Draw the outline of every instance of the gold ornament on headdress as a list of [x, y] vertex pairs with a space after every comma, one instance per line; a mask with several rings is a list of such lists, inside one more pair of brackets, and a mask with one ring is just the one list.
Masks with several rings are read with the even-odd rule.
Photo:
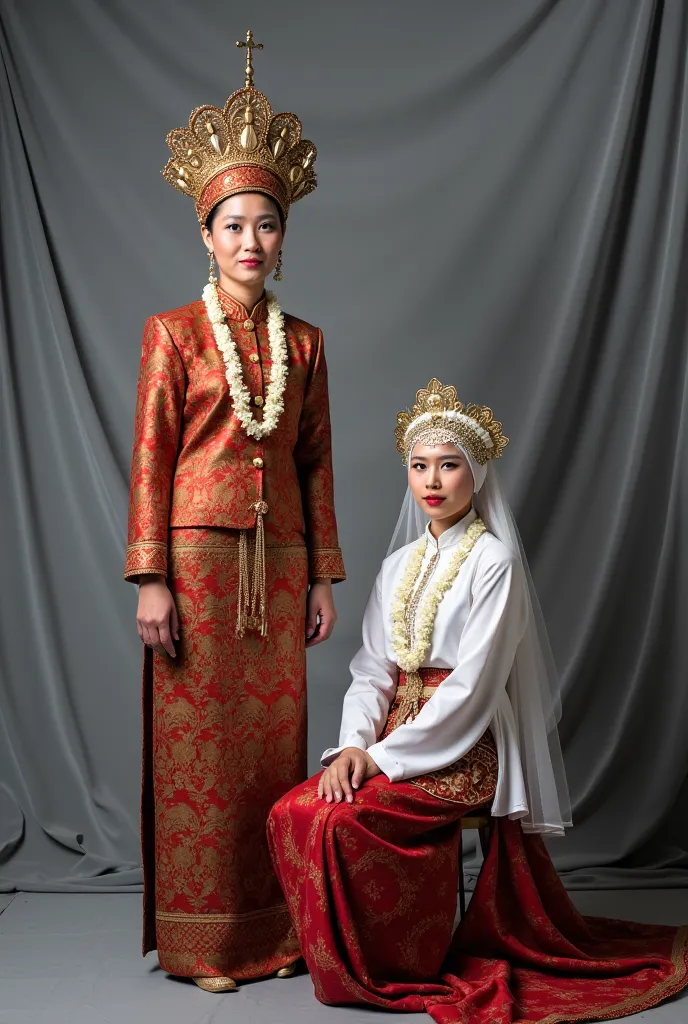
[[488, 460], [500, 457], [509, 440], [502, 432], [502, 424], [496, 420], [488, 407], [462, 403], [458, 400], [455, 386], [445, 386], [434, 377], [425, 388], [416, 393], [416, 402], [410, 411], [398, 413], [395, 434], [398, 449], [405, 465], [414, 446], [418, 443], [433, 445], [452, 443], [466, 448], [479, 465], [484, 466]]
[[277, 202], [286, 218], [290, 205], [314, 190], [317, 184], [313, 167], [318, 152], [312, 142], [301, 138], [301, 121], [292, 113], [273, 114], [267, 98], [253, 87], [253, 50], [263, 48], [263, 43], [256, 43], [249, 28], [245, 42], [239, 40], [236, 46], [247, 48], [245, 87], [231, 94], [222, 110], [212, 106], [201, 106], [191, 113], [188, 128], [177, 128], [166, 137], [173, 155], [162, 172], [166, 180], [177, 190], [194, 198], [199, 222], [204, 224], [210, 212], [218, 202], [240, 192], [258, 191], [267, 194]]
[[252, 53], [253, 49], [263, 49], [263, 44], [255, 42], [252, 30], [248, 28], [246, 41], [237, 40], [236, 45], [239, 48], [246, 48], [247, 52], [245, 78], [245, 88], [253, 88], [253, 77], [254, 71], [252, 61]]

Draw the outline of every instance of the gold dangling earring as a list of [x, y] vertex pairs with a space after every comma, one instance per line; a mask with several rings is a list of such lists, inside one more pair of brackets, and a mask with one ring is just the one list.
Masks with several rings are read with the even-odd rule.
[[214, 251], [210, 250], [209, 249], [208, 254], [210, 263], [209, 264], [209, 283], [213, 284], [217, 284], [216, 269], [216, 265]]
[[276, 264], [274, 270], [274, 281], [283, 281], [282, 266], [282, 262], [283, 258], [282, 254], [282, 250], [280, 250]]

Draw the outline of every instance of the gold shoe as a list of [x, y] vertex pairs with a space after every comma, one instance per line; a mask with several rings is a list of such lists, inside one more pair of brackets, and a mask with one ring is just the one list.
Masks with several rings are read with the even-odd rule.
[[205, 991], [215, 993], [221, 993], [237, 989], [236, 983], [232, 978], [224, 976], [217, 976], [215, 977], [196, 977], [192, 979], [198, 987]]
[[297, 964], [296, 961], [280, 969], [276, 973], [276, 977], [281, 979], [290, 977], [294, 975], [296, 968]]

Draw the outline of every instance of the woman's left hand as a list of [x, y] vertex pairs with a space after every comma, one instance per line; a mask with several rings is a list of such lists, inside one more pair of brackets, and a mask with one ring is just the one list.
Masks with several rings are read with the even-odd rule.
[[332, 595], [332, 584], [330, 579], [319, 579], [313, 581], [310, 587], [307, 600], [306, 635], [306, 647], [311, 647], [328, 640], [333, 631], [337, 618]]

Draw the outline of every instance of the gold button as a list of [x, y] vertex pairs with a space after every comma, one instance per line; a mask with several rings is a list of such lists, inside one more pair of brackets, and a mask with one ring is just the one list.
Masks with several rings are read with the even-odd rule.
[[264, 466], [264, 460], [258, 457], [253, 460], [253, 466], [257, 469], [262, 469]]
[[253, 331], [255, 327], [254, 322], [250, 319], [246, 319], [244, 322], [244, 329], [248, 331]]
[[262, 407], [264, 404], [264, 399], [262, 396], [258, 395], [259, 396], [255, 396], [253, 400], [255, 405], [258, 407]]
[[259, 355], [256, 353], [251, 353], [249, 357], [250, 361], [253, 363], [258, 363], [259, 361]]

